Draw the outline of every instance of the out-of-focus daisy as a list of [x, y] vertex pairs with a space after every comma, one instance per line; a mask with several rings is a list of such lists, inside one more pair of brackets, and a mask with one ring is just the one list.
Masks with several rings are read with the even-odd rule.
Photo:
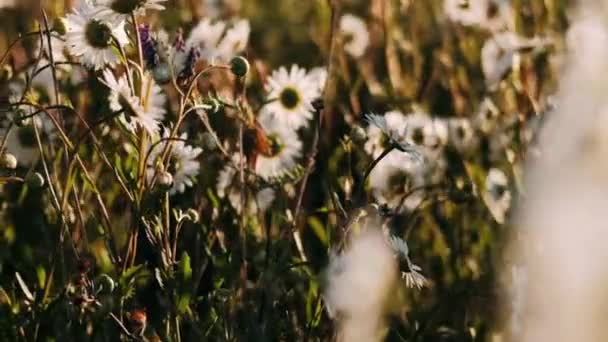
[[120, 60], [112, 48], [113, 38], [121, 45], [125, 45], [129, 42], [124, 29], [124, 22], [116, 23], [111, 24], [96, 17], [100, 7], [92, 5], [85, 1], [81, 1], [80, 5], [71, 13], [67, 15], [66, 20], [67, 31], [66, 36], [66, 42], [69, 52], [76, 57], [80, 58], [83, 64], [94, 69], [102, 69], [106, 64], [113, 65]]
[[[241, 200], [241, 193], [242, 187], [239, 186], [238, 173], [238, 167], [240, 159], [239, 155], [237, 154], [232, 157], [232, 165], [226, 165], [222, 171], [221, 170], [218, 176], [217, 187], [218, 197], [223, 198], [227, 196], [233, 208], [240, 214], [242, 205]], [[269, 186], [258, 191], [253, 198], [248, 198], [248, 202], [246, 206], [248, 214], [254, 214], [259, 211], [263, 211], [267, 210], [275, 199], [275, 192]]]
[[165, 0], [97, 0], [97, 4], [99, 7], [97, 14], [99, 18], [108, 22], [118, 23], [126, 21], [130, 18], [132, 13], [138, 16], [141, 16], [145, 14], [146, 10], [156, 10], [160, 11], [166, 8], [161, 4], [167, 1]]
[[328, 74], [327, 69], [324, 67], [316, 67], [314, 68], [313, 68], [309, 71], [309, 75], [312, 79], [314, 83], [318, 86], [318, 90], [319, 94], [322, 94], [327, 80]]
[[480, 131], [487, 134], [491, 132], [495, 128], [497, 124], [497, 119], [501, 111], [498, 108], [490, 98], [486, 98], [481, 103], [477, 112], [476, 125]]
[[511, 193], [508, 187], [508, 180], [505, 174], [499, 169], [493, 168], [488, 171], [485, 183], [485, 190], [482, 197], [490, 212], [497, 222], [501, 224], [504, 223], [505, 217], [511, 203]]
[[514, 56], [521, 51], [530, 49], [541, 48], [549, 44], [549, 40], [538, 37], [530, 38], [521, 37], [512, 32], [507, 31], [494, 35], [485, 42], [482, 48], [481, 55], [481, 62], [482, 70], [486, 79], [487, 84], [492, 88], [496, 86], [505, 76], [512, 67]]
[[463, 118], [454, 118], [449, 120], [448, 124], [449, 130], [449, 141], [456, 149], [462, 153], [470, 150], [474, 146], [475, 142], [475, 136], [473, 128], [470, 120]]
[[223, 21], [215, 21], [205, 18], [198, 23], [193, 29], [184, 44], [183, 49], [176, 45], [177, 51], [182, 50], [182, 52], [176, 54], [178, 66], [180, 61], [185, 59], [187, 54], [191, 53], [192, 50], [197, 50], [201, 58], [211, 63], [222, 62], [227, 62], [233, 57], [240, 53], [246, 48], [249, 38], [250, 30], [250, 26], [248, 21], [244, 19], [236, 20], [232, 26]]
[[[402, 127], [392, 127], [385, 116], [374, 114], [366, 114], [365, 118], [371, 126], [378, 128], [381, 134], [380, 138], [382, 146], [384, 146], [383, 151], [387, 146], [398, 150], [401, 152], [407, 153], [418, 160], [422, 159], [420, 153], [415, 146], [407, 141], [407, 123]], [[399, 113], [397, 112], [394, 116], [398, 117]]]
[[267, 113], [282, 125], [293, 129], [297, 129], [306, 126], [308, 122], [313, 116], [313, 108], [311, 102], [319, 96], [319, 88], [314, 79], [307, 74], [305, 69], [301, 68], [294, 64], [289, 71], [284, 67], [282, 67], [272, 73], [268, 80], [266, 87], [268, 94], [268, 98], [274, 100], [263, 107], [263, 112]]
[[413, 264], [409, 256], [409, 249], [407, 243], [402, 239], [396, 236], [389, 236], [388, 239], [390, 246], [401, 262], [402, 266], [402, 278], [405, 280], [407, 287], [421, 289], [427, 285], [427, 279], [420, 273], [422, 269], [417, 265]]
[[28, 167], [37, 161], [40, 155], [36, 139], [35, 130], [33, 124], [37, 125], [41, 139], [52, 137], [53, 124], [46, 115], [39, 115], [27, 121], [27, 124], [20, 127], [15, 125], [13, 127], [9, 133], [6, 129], [0, 129], [0, 142], [8, 132], [8, 138], [5, 147], [6, 148], [5, 152], [8, 152], [14, 155], [17, 159], [19, 166]]
[[224, 36], [218, 45], [215, 56], [219, 61], [228, 62], [230, 59], [246, 49], [248, 42], [251, 29], [250, 28], [249, 20], [237, 20], [232, 27], [227, 30]]
[[488, 10], [489, 3], [488, 0], [444, 0], [444, 11], [446, 15], [451, 21], [459, 23], [466, 26], [474, 25], [478, 25], [486, 21]]
[[441, 119], [431, 117], [427, 114], [423, 113], [413, 113], [406, 116], [407, 134], [406, 139], [413, 144], [431, 149], [442, 145], [446, 143], [448, 139], [448, 131], [447, 124]]
[[[171, 151], [168, 164], [168, 171], [173, 177], [173, 184], [170, 190], [170, 194], [174, 194], [178, 192], [183, 193], [187, 187], [193, 186], [195, 177], [200, 173], [200, 164], [197, 158], [202, 153], [202, 149], [198, 147], [192, 147], [185, 142], [188, 138], [187, 133], [182, 133], [177, 140], [164, 140], [163, 142], [154, 145], [153, 149], [149, 152], [147, 173], [148, 181], [151, 181], [159, 162], [158, 159], [166, 148], [167, 144], [171, 144]], [[165, 130], [163, 137], [165, 139], [169, 138], [169, 130]]]
[[148, 133], [152, 135], [158, 132], [159, 126], [166, 112], [164, 106], [166, 98], [161, 89], [149, 74], [145, 76], [141, 86], [144, 93], [141, 99], [137, 96], [133, 94], [127, 79], [124, 75], [118, 78], [109, 70], [105, 70], [103, 82], [110, 90], [109, 101], [110, 105], [110, 109], [117, 112], [122, 110], [125, 114], [128, 128], [133, 131], [138, 127], [145, 129]]
[[357, 16], [350, 14], [346, 14], [341, 17], [339, 26], [344, 45], [344, 50], [352, 56], [356, 58], [363, 56], [369, 44], [369, 33], [365, 21]]
[[263, 129], [270, 143], [269, 151], [259, 154], [256, 159], [255, 168], [256, 173], [266, 179], [282, 176], [296, 166], [296, 159], [300, 157], [301, 153], [302, 144], [296, 132], [286, 127], [272, 116], [264, 113], [259, 117], [259, 122]]

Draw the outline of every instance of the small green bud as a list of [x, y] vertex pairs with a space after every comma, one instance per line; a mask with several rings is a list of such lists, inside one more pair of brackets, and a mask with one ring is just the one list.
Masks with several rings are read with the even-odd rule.
[[211, 133], [207, 132], [206, 132], [202, 134], [202, 144], [205, 149], [209, 151], [213, 151], [217, 149], [218, 146], [217, 146], [216, 142]]
[[160, 171], [157, 181], [162, 190], [166, 191], [168, 190], [172, 187], [173, 183], [173, 177], [170, 172], [164, 171]]
[[116, 286], [116, 283], [109, 275], [105, 274], [100, 274], [98, 282], [101, 289], [104, 293], [109, 293], [113, 292]]
[[244, 57], [238, 56], [233, 58], [230, 62], [230, 65], [232, 73], [238, 77], [242, 77], [246, 75], [249, 71], [250, 67], [249, 62]]
[[57, 17], [59, 18], [55, 18], [53, 21], [52, 29], [60, 35], [62, 36], [66, 34], [67, 30], [67, 28], [65, 18]]
[[40, 189], [44, 187], [45, 185], [45, 181], [43, 177], [40, 173], [36, 172], [30, 175], [27, 179], [27, 183], [31, 188], [36, 189]]
[[9, 170], [13, 170], [16, 169], [18, 163], [16, 158], [13, 154], [9, 153], [4, 153], [1, 158], [0, 163], [0, 165], [4, 168]]

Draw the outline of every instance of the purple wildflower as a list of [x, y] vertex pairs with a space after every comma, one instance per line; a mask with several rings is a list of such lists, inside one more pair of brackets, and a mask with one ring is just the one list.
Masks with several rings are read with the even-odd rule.
[[139, 26], [140, 37], [143, 53], [144, 59], [149, 67], [155, 67], [159, 62], [159, 55], [157, 49], [157, 43], [151, 35], [150, 26], [145, 24]]

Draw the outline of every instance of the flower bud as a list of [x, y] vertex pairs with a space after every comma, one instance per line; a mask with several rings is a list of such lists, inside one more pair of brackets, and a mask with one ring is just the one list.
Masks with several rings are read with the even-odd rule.
[[1, 158], [0, 162], [0, 166], [4, 168], [9, 170], [13, 170], [16, 169], [18, 163], [16, 158], [13, 154], [9, 153], [4, 153]]
[[218, 146], [217, 146], [216, 142], [211, 133], [207, 132], [206, 132], [202, 134], [202, 145], [205, 149], [209, 151], [213, 151], [216, 150]]
[[36, 189], [40, 189], [44, 187], [45, 185], [45, 181], [43, 177], [40, 173], [36, 172], [30, 175], [27, 179], [27, 183], [31, 188]]
[[7, 64], [4, 64], [0, 70], [0, 82], [6, 82], [12, 78], [13, 76], [13, 71], [11, 66]]
[[172, 187], [173, 183], [173, 177], [170, 172], [164, 171], [160, 171], [157, 181], [159, 186], [164, 190], [168, 190]]
[[238, 77], [242, 77], [246, 75], [248, 72], [250, 68], [249, 62], [245, 58], [240, 56], [235, 56], [230, 62], [230, 66], [232, 73]]
[[154, 79], [158, 84], [163, 85], [169, 83], [171, 80], [171, 73], [169, 65], [166, 63], [161, 63], [159, 64], [153, 68], [153, 75]]
[[62, 36], [66, 34], [67, 30], [66, 26], [66, 22], [64, 18], [58, 17], [59, 18], [55, 18], [53, 21], [52, 29], [60, 35]]
[[355, 125], [351, 128], [350, 135], [351, 138], [355, 143], [360, 144], [364, 144], [367, 139], [367, 134], [364, 129], [360, 126], [359, 125]]

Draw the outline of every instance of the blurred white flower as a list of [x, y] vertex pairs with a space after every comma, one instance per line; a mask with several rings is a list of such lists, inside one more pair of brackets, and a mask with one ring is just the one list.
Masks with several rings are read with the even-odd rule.
[[7, 129], [0, 129], [0, 141], [2, 141], [7, 133], [8, 137], [6, 141], [5, 152], [9, 152], [17, 158], [18, 164], [23, 167], [29, 167], [38, 160], [40, 155], [38, 146], [36, 140], [35, 131], [33, 125], [37, 125], [43, 144], [47, 138], [52, 138], [54, 127], [52, 121], [48, 118], [46, 114], [41, 114], [27, 120], [25, 125], [21, 127], [14, 124], [9, 134]]
[[508, 27], [508, 20], [512, 18], [511, 13], [510, 0], [444, 0], [444, 11], [449, 20], [459, 23], [465, 26], [477, 26], [495, 31]]
[[470, 120], [463, 118], [453, 118], [448, 121], [449, 133], [449, 141], [459, 152], [463, 153], [467, 152], [475, 145], [476, 141], [475, 133], [472, 126]]
[[339, 25], [344, 44], [344, 50], [352, 56], [356, 58], [363, 56], [369, 44], [369, 33], [365, 21], [359, 17], [351, 14], [345, 14], [341, 17]]
[[498, 108], [490, 98], [485, 98], [480, 105], [475, 120], [476, 126], [482, 133], [488, 134], [495, 129], [500, 111]]
[[295, 130], [307, 126], [308, 122], [313, 116], [314, 109], [311, 103], [320, 95], [318, 84], [317, 80], [306, 73], [306, 70], [293, 64], [289, 72], [284, 66], [274, 71], [267, 81], [266, 89], [268, 93], [267, 98], [273, 100], [263, 107], [262, 111], [267, 113], [282, 125]]
[[[40, 51], [46, 59], [50, 61], [50, 52], [52, 52], [54, 61], [56, 62], [64, 62], [68, 60], [66, 53], [66, 43], [64, 39], [60, 37], [55, 34], [51, 34], [51, 50], [49, 50], [47, 37], [45, 36], [43, 40], [42, 44], [40, 44], [40, 40], [36, 40], [35, 45], [36, 43], [35, 51], [34, 55], [39, 55]], [[40, 63], [40, 67], [45, 64]]]
[[97, 14], [98, 18], [108, 22], [117, 23], [123, 22], [129, 20], [132, 13], [138, 16], [143, 16], [147, 10], [155, 10], [160, 11], [166, 8], [161, 4], [167, 1], [165, 0], [97, 0], [97, 4], [99, 7]]
[[141, 88], [144, 93], [141, 99], [133, 94], [125, 74], [117, 79], [110, 70], [105, 70], [102, 82], [110, 89], [109, 101], [111, 109], [116, 112], [123, 110], [127, 123], [127, 127], [133, 132], [139, 127], [143, 128], [151, 135], [156, 134], [160, 128], [160, 124], [166, 113], [164, 106], [166, 98], [161, 89], [155, 82], [151, 75], [146, 74], [142, 82]]
[[317, 86], [319, 95], [323, 93], [327, 79], [328, 75], [327, 69], [324, 67], [314, 67], [316, 68], [312, 68], [309, 72], [309, 75]]
[[477, 25], [484, 23], [487, 17], [488, 9], [488, 0], [444, 0], [444, 11], [446, 15], [451, 21], [459, 23], [466, 26]]
[[243, 19], [235, 22], [233, 26], [227, 30], [217, 48], [216, 57], [219, 60], [223, 62], [228, 62], [230, 59], [246, 49], [249, 40], [250, 30], [250, 25], [248, 20], [243, 20]]
[[485, 183], [485, 190], [482, 197], [490, 212], [498, 223], [503, 224], [505, 220], [505, 216], [511, 204], [511, 193], [508, 187], [508, 180], [506, 175], [499, 169], [493, 168], [488, 171]]
[[326, 272], [328, 284], [323, 294], [328, 312], [331, 317], [339, 320], [340, 341], [378, 341], [381, 337], [389, 298], [393, 295], [392, 291], [396, 283], [397, 267], [396, 261], [379, 227], [370, 227], [361, 233], [353, 236], [346, 250], [339, 256], [332, 255], [328, 268]]
[[511, 68], [513, 63], [513, 59], [515, 55], [523, 50], [530, 49], [541, 48], [551, 43], [547, 40], [539, 37], [530, 38], [526, 38], [519, 36], [512, 32], [506, 31], [494, 35], [485, 42], [482, 48], [481, 55], [481, 62], [482, 70], [486, 79], [487, 86], [494, 89], [497, 85], [505, 76]]
[[97, 70], [101, 69], [106, 65], [114, 65], [120, 60], [112, 48], [114, 37], [119, 45], [124, 45], [128, 44], [128, 39], [124, 29], [124, 22], [115, 23], [111, 24], [96, 17], [100, 8], [85, 1], [82, 1], [79, 6], [66, 16], [66, 22], [67, 29], [66, 38], [66, 44], [70, 53], [74, 56], [80, 58], [84, 65], [93, 68]]
[[263, 113], [259, 118], [259, 122], [268, 138], [270, 142], [270, 149], [269, 154], [260, 153], [257, 157], [255, 165], [255, 172], [265, 179], [282, 176], [296, 166], [296, 159], [301, 156], [302, 143], [299, 139], [297, 133], [293, 130], [287, 127], [267, 113]]
[[[232, 165], [227, 165], [219, 172], [217, 183], [217, 192], [219, 197], [223, 198], [227, 196], [233, 208], [239, 213], [241, 213], [242, 202], [241, 199], [241, 193], [242, 187], [239, 186], [238, 173], [239, 172], [238, 167], [240, 158], [238, 153], [232, 156]], [[275, 199], [275, 191], [269, 187], [260, 189], [256, 194], [254, 198], [248, 198], [247, 209], [247, 214], [254, 214], [260, 211], [266, 211]]]
[[[167, 171], [173, 176], [173, 184], [170, 190], [170, 194], [172, 195], [178, 192], [183, 193], [187, 187], [193, 186], [194, 180], [200, 171], [200, 164], [197, 157], [202, 153], [202, 149], [198, 147], [192, 147], [185, 142], [188, 138], [187, 133], [182, 133], [177, 139], [171, 140], [165, 140], [155, 145], [149, 153], [147, 173], [148, 182], [150, 182], [158, 166], [158, 159], [166, 148], [167, 144], [171, 144], [170, 149], [170, 154]], [[163, 139], [169, 138], [170, 130], [164, 130]]]
[[200, 21], [192, 30], [182, 49], [180, 47], [175, 54], [176, 58], [175, 64], [179, 66], [184, 63], [188, 55], [193, 49], [200, 53], [200, 57], [210, 63], [214, 63], [221, 62], [226, 63], [233, 57], [245, 50], [248, 43], [250, 31], [250, 25], [248, 20], [244, 19], [235, 20], [232, 25], [222, 21], [215, 21], [205, 18]]
[[446, 123], [440, 119], [431, 117], [425, 113], [413, 113], [406, 116], [407, 134], [406, 139], [416, 145], [428, 148], [432, 148], [446, 144], [448, 139], [448, 128]]

